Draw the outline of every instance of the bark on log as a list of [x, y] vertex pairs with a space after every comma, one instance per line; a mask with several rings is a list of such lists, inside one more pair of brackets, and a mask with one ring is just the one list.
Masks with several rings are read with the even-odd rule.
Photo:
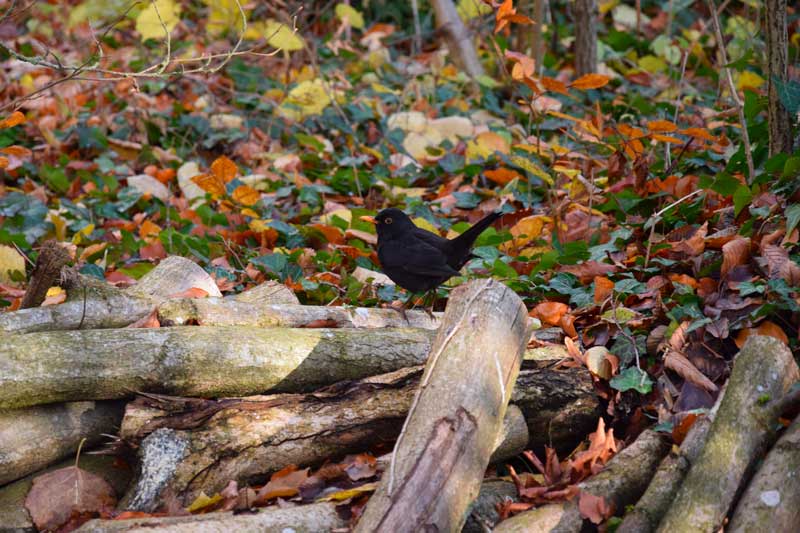
[[617, 533], [649, 533], [655, 530], [666, 513], [690, 467], [698, 458], [706, 442], [711, 423], [715, 417], [724, 394], [724, 389], [720, 394], [713, 408], [703, 417], [695, 421], [677, 452], [673, 449], [661, 463], [646, 490], [633, 509], [626, 514], [623, 521], [617, 529]]
[[726, 529], [727, 533], [745, 533], [759, 530], [776, 532], [800, 531], [800, 416], [798, 416], [773, 447], [756, 473], [739, 501], [730, 523]]
[[437, 30], [442, 31], [445, 37], [449, 51], [455, 64], [472, 78], [477, 78], [485, 73], [477, 55], [474, 44], [469, 31], [461, 19], [452, 0], [431, 0], [435, 13]]
[[262, 509], [254, 514], [235, 514], [231, 512], [211, 513], [198, 516], [146, 518], [114, 521], [110, 520], [92, 520], [83, 525], [75, 533], [151, 533], [155, 531], [166, 533], [256, 533], [272, 532], [319, 533], [346, 527], [348, 522], [341, 518], [336, 511], [334, 503], [315, 503], [284, 508], [272, 508]]
[[706, 444], [697, 460], [691, 467], [672, 505], [660, 525], [658, 531], [671, 533], [692, 532], [713, 532], [719, 529], [743, 481], [760, 455], [774, 439], [777, 414], [773, 403], [763, 401], [782, 397], [800, 377], [794, 358], [784, 343], [772, 337], [750, 336], [735, 360], [731, 376], [717, 415], [710, 429]]
[[333, 382], [365, 377], [423, 363], [427, 356], [433, 332], [416, 329], [264, 329], [248, 327], [198, 327], [187, 328], [124, 329], [54, 332], [6, 336], [0, 348], [0, 410], [61, 401], [124, 398], [136, 391], [157, 392], [185, 396], [234, 396], [274, 391], [293, 391], [310, 390]]
[[123, 406], [120, 402], [99, 402], [88, 401], [49, 405], [17, 410], [0, 411], [0, 486], [41, 469], [56, 461], [74, 453], [83, 439], [87, 439], [83, 447], [88, 447], [100, 441], [102, 434], [116, 433], [122, 420]]
[[[602, 472], [579, 484], [581, 492], [604, 498], [610, 504], [619, 510], [634, 502], [645, 488], [662, 457], [668, 452], [669, 445], [663, 437], [653, 431], [645, 430], [635, 442], [616, 455]], [[585, 524], [578, 507], [578, 498], [563, 504], [548, 505], [523, 513], [501, 523], [494, 531], [500, 533], [527, 531], [579, 532]]]
[[36, 261], [28, 287], [20, 305], [21, 309], [37, 307], [45, 300], [48, 289], [59, 281], [62, 269], [70, 260], [69, 253], [53, 239], [43, 244]]
[[411, 327], [429, 329], [436, 329], [439, 325], [438, 312], [433, 320], [425, 311], [406, 311], [406, 318], [393, 309], [359, 308], [274, 304], [267, 300], [257, 301], [241, 301], [234, 298], [208, 298], [206, 299], [176, 299], [163, 302], [158, 309], [158, 315], [162, 325], [184, 325], [191, 322], [201, 325], [220, 326], [300, 327], [374, 328], [397, 327]]
[[[625, 506], [635, 502], [647, 486], [661, 459], [669, 451], [669, 444], [660, 434], [647, 429], [629, 446], [618, 453], [601, 472], [578, 485], [582, 494], [586, 493], [603, 498], [617, 510], [622, 510]], [[494, 529], [495, 533], [542, 532], [576, 533], [582, 530], [584, 522], [578, 507], [579, 496], [563, 504], [550, 504], [522, 513], [502, 522]]]
[[471, 506], [469, 515], [462, 529], [462, 533], [484, 533], [493, 529], [499, 521], [500, 517], [497, 511], [497, 505], [507, 500], [516, 501], [518, 496], [517, 488], [513, 482], [503, 479], [487, 479], [482, 483], [479, 494]]
[[454, 290], [450, 298], [416, 397], [394, 450], [393, 463], [384, 475], [377, 491], [371, 498], [356, 527], [355, 532], [388, 531], [392, 532], [415, 531], [429, 527], [441, 531], [458, 531], [464, 523], [469, 505], [476, 497], [505, 412], [529, 336], [526, 309], [517, 295], [507, 287], [490, 278], [468, 283]]

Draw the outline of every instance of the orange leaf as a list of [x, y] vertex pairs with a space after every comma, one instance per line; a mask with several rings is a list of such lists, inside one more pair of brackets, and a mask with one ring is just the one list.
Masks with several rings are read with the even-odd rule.
[[16, 111], [8, 117], [0, 122], [0, 129], [4, 129], [13, 127], [20, 124], [24, 123], [26, 119], [23, 113], [19, 111]]
[[715, 141], [715, 137], [706, 130], [701, 128], [691, 127], [693, 128], [687, 128], [679, 131], [679, 133], [693, 137], [700, 138], [711, 142]]
[[502, 167], [497, 169], [484, 171], [485, 176], [492, 181], [501, 185], [504, 185], [512, 181], [517, 178], [523, 179], [519, 173], [511, 169]]
[[723, 258], [721, 269], [721, 277], [725, 277], [726, 275], [733, 267], [744, 264], [748, 261], [750, 253], [750, 238], [739, 236], [726, 243], [722, 246]]
[[788, 337], [781, 327], [770, 321], [764, 321], [755, 328], [747, 328], [740, 331], [735, 340], [736, 346], [741, 349], [750, 335], [760, 335], [773, 337], [788, 345]]
[[610, 77], [605, 75], [593, 73], [582, 76], [573, 82], [570, 86], [572, 88], [583, 90], [595, 89], [603, 87], [610, 81]]
[[191, 178], [191, 181], [198, 185], [201, 189], [214, 195], [220, 196], [225, 194], [225, 182], [215, 175], [213, 174], [201, 174]]
[[225, 156], [219, 156], [211, 165], [211, 172], [220, 179], [223, 183], [227, 183], [234, 179], [238, 171], [238, 170], [234, 162]]
[[8, 158], [1, 156], [0, 157], [0, 169], [2, 169], [6, 168], [9, 164], [10, 163]]
[[208, 292], [203, 289], [197, 287], [193, 287], [181, 292], [172, 294], [167, 297], [172, 298], [204, 298], [208, 296]]
[[161, 169], [156, 172], [155, 177], [160, 181], [165, 184], [175, 178], [176, 174], [175, 170], [171, 168], [164, 168], [166, 169]]
[[563, 94], [568, 94], [568, 89], [566, 85], [562, 82], [556, 79], [544, 76], [540, 78], [541, 84], [545, 89]]
[[504, 16], [504, 20], [518, 24], [527, 25], [533, 24], [533, 20], [528, 17], [524, 15], [514, 13], [505, 17]]
[[662, 133], [668, 133], [673, 132], [677, 130], [677, 126], [673, 122], [666, 120], [657, 120], [648, 122], [647, 127], [651, 132]]
[[240, 185], [232, 192], [232, 198], [243, 205], [251, 206], [257, 203], [260, 198], [260, 193], [253, 188], [247, 185]]
[[342, 244], [344, 240], [342, 233], [340, 229], [334, 226], [326, 225], [317, 223], [311, 225], [311, 227], [321, 232], [325, 237], [328, 242], [334, 244]]
[[156, 224], [146, 219], [139, 227], [139, 234], [140, 238], [145, 239], [152, 236], [157, 236], [161, 233], [161, 228]]
[[606, 277], [595, 276], [594, 280], [595, 284], [594, 298], [594, 302], [598, 304], [602, 303], [604, 301], [612, 294], [615, 283]]
[[684, 274], [673, 273], [669, 273], [668, 277], [672, 282], [676, 282], [681, 284], [686, 285], [694, 289], [698, 287], [698, 282], [692, 277], [688, 275]]
[[604, 497], [594, 495], [582, 490], [579, 497], [578, 505], [579, 511], [581, 516], [588, 519], [595, 524], [599, 524], [611, 517], [614, 513], [614, 504], [606, 501]]
[[22, 158], [28, 158], [32, 156], [32, 152], [30, 149], [17, 145], [13, 145], [0, 149], [0, 152], [17, 157]]
[[563, 315], [564, 315], [569, 311], [569, 307], [565, 304], [560, 302], [542, 302], [534, 307], [534, 308], [529, 314], [534, 317], [539, 318], [542, 322], [552, 326], [558, 325]]
[[683, 144], [684, 141], [676, 137], [658, 134], [656, 132], [651, 134], [652, 139], [663, 142], [667, 143], [678, 144]]

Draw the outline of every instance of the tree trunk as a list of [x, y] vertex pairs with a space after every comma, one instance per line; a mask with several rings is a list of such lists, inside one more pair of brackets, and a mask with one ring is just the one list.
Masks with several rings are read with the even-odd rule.
[[458, 14], [452, 0], [430, 0], [435, 12], [437, 29], [443, 33], [450, 53], [456, 65], [472, 78], [477, 78], [485, 73], [477, 55], [471, 35]]
[[724, 397], [709, 431], [706, 444], [697, 460], [691, 467], [658, 531], [665, 533], [712, 532], [718, 531], [740, 487], [754, 464], [775, 437], [777, 414], [774, 405], [765, 401], [783, 397], [800, 375], [792, 354], [783, 342], [771, 337], [751, 336], [735, 359]]
[[782, 83], [788, 83], [787, 57], [788, 45], [787, 22], [787, 0], [766, 0], [765, 4], [766, 18], [765, 24], [766, 28], [768, 91], [769, 104], [768, 111], [769, 133], [769, 156], [781, 153], [792, 153], [792, 130], [793, 118], [780, 101], [775, 81], [776, 77]]
[[592, 73], [597, 71], [597, 16], [598, 12], [597, 7], [596, 0], [575, 0], [573, 7], [574, 11], [575, 27], [575, 69], [578, 76]]
[[392, 464], [382, 477], [379, 488], [369, 501], [356, 527], [355, 532], [400, 532], [432, 529], [438, 531], [459, 531], [466, 519], [468, 507], [477, 496], [486, 466], [493, 451], [529, 335], [526, 307], [512, 290], [492, 279], [471, 281], [455, 289], [451, 295], [418, 392], [393, 453]]

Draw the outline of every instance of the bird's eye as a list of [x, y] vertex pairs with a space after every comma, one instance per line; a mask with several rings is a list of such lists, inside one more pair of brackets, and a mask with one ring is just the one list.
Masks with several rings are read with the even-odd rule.
[[384, 221], [387, 224], [392, 224], [393, 221], [391, 217], [386, 217]]

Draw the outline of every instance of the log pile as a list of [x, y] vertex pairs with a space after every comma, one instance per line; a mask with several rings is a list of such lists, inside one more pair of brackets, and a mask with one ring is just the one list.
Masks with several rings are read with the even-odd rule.
[[[587, 369], [535, 360], [526, 348], [531, 333], [526, 309], [514, 292], [495, 280], [478, 280], [453, 290], [445, 313], [432, 316], [412, 310], [405, 321], [395, 310], [304, 306], [281, 284], [265, 284], [233, 297], [221, 297], [211, 277], [189, 260], [169, 257], [129, 289], [118, 289], [74, 273], [61, 276], [70, 296], [63, 305], [25, 309], [0, 315], [0, 514], [13, 510], [13, 531], [35, 531], [22, 502], [34, 473], [73, 455], [81, 443], [88, 449], [114, 434], [113, 450], [136, 459], [118, 508], [150, 513], [189, 506], [200, 498], [222, 492], [230, 483], [257, 484], [288, 465], [318, 467], [333, 458], [375, 449], [393, 450], [379, 459], [381, 478], [354, 527], [356, 531], [529, 531], [579, 531], [589, 523], [579, 498], [520, 513], [499, 523], [498, 504], [516, 496], [516, 485], [507, 479], [483, 479], [488, 466], [547, 444], [567, 453], [595, 424], [602, 411]], [[615, 456], [600, 473], [578, 484], [577, 490], [625, 516], [620, 531], [717, 531], [727, 517], [736, 532], [767, 524], [776, 531], [798, 529], [797, 454], [800, 426], [796, 420], [776, 443], [779, 417], [787, 412], [799, 370], [787, 348], [772, 338], [753, 336], [736, 359], [730, 380], [713, 411], [698, 420], [678, 450], [664, 435], [647, 430]], [[267, 530], [324, 531], [354, 526], [329, 501], [303, 505], [287, 504], [254, 512], [89, 521], [80, 531], [263, 531]], [[185, 297], [200, 288], [208, 298]]]

